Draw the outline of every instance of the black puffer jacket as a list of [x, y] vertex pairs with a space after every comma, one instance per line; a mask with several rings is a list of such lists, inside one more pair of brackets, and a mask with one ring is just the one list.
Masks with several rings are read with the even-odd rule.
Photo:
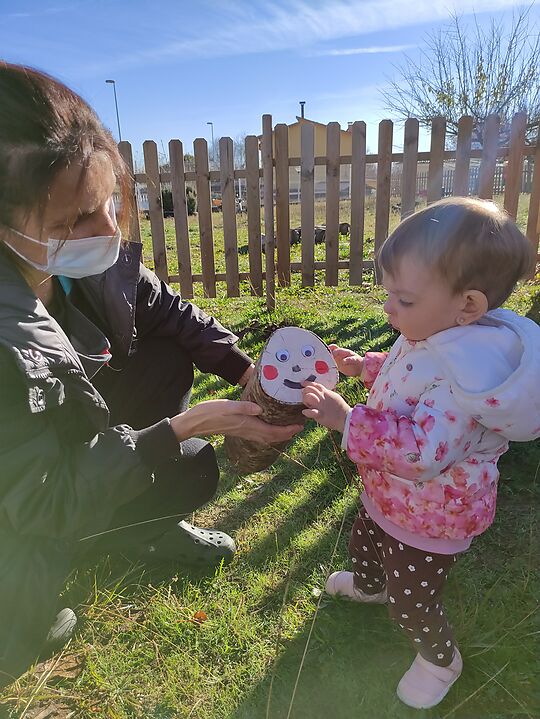
[[[152, 483], [155, 464], [179, 453], [178, 444], [167, 419], [140, 432], [124, 425], [109, 428], [109, 414], [105, 403], [86, 376], [78, 355], [61, 328], [31, 291], [5, 250], [0, 250], [0, 595], [23, 569], [29, 573], [53, 571], [63, 576], [63, 556], [76, 539], [107, 527], [117, 507], [143, 492]], [[213, 372], [235, 384], [249, 365], [250, 359], [234, 346], [238, 338], [189, 302], [182, 301], [178, 294], [140, 264], [141, 245], [131, 243], [122, 249], [118, 263], [104, 274], [75, 281], [69, 298], [104, 331], [112, 346], [113, 365], [121, 366], [136, 348], [137, 337], [156, 336], [173, 338], [203, 371]], [[37, 568], [33, 560], [49, 551], [51, 566]]]

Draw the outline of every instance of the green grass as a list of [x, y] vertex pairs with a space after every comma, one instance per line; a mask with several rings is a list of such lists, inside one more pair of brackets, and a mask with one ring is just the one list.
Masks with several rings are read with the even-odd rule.
[[[319, 595], [327, 572], [347, 566], [346, 540], [354, 517], [357, 494], [350, 482], [355, 470], [338, 449], [339, 438], [310, 423], [279, 461], [266, 472], [239, 478], [226, 463], [221, 438], [212, 438], [223, 472], [217, 499], [194, 517], [198, 523], [224, 528], [235, 536], [239, 551], [234, 563], [208, 576], [171, 569], [152, 570], [107, 561], [73, 575], [64, 595], [65, 604], [76, 607], [82, 623], [76, 637], [57, 658], [57, 668], [47, 677], [26, 676], [3, 693], [3, 712], [14, 717], [59, 716], [162, 719], [287, 719], [297, 676], [298, 682], [290, 719], [415, 718], [500, 719], [540, 716], [538, 696], [538, 485], [540, 442], [514, 446], [502, 459], [498, 514], [495, 523], [458, 562], [449, 580], [446, 603], [465, 660], [465, 672], [442, 705], [431, 711], [408, 710], [395, 698], [395, 686], [414, 655], [403, 636], [390, 622], [384, 608], [348, 604]], [[339, 288], [300, 289], [296, 286], [278, 291], [276, 312], [269, 316], [259, 298], [199, 300], [199, 304], [237, 332], [245, 331], [240, 346], [256, 357], [272, 324], [292, 323], [314, 330], [324, 339], [362, 350], [388, 347], [393, 339], [381, 311], [382, 293], [368, 285], [352, 290], [341, 277]], [[193, 401], [239, 395], [217, 377], [197, 375]], [[513, 296], [508, 304], [523, 313], [539, 311], [540, 283], [530, 282]], [[339, 388], [353, 402], [364, 395], [356, 380], [347, 380]], [[69, 662], [83, 665], [72, 677], [54, 676], [59, 669], [69, 673]], [[196, 611], [204, 611], [209, 619], [200, 625], [192, 620]], [[44, 710], [54, 705], [67, 707], [55, 715]]]

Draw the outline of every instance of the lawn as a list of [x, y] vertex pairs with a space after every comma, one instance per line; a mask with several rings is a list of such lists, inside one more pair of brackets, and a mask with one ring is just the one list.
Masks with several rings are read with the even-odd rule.
[[[233, 563], [209, 575], [194, 574], [177, 567], [150, 569], [110, 558], [74, 574], [66, 590], [63, 604], [75, 607], [81, 619], [78, 634], [60, 655], [1, 694], [5, 716], [34, 718], [72, 717], [168, 719], [292, 719], [409, 718], [503, 719], [540, 716], [538, 693], [538, 485], [540, 442], [513, 446], [502, 460], [498, 515], [493, 527], [475, 542], [457, 564], [449, 580], [446, 603], [465, 661], [465, 672], [444, 702], [433, 711], [409, 711], [395, 696], [395, 686], [414, 656], [409, 645], [389, 620], [384, 607], [353, 605], [326, 597], [321, 591], [328, 572], [347, 566], [346, 546], [357, 500], [353, 467], [339, 448], [339, 438], [310, 422], [277, 463], [267, 471], [241, 478], [227, 464], [220, 438], [212, 438], [223, 472], [217, 499], [194, 517], [198, 524], [226, 529], [235, 536], [239, 551]], [[242, 336], [241, 347], [255, 357], [272, 326], [296, 323], [315, 331], [323, 338], [362, 351], [390, 346], [393, 337], [382, 312], [382, 293], [368, 282], [361, 288], [349, 288], [343, 276], [339, 288], [300, 289], [298, 283], [278, 291], [276, 312], [267, 314], [262, 298], [198, 299], [198, 303]], [[192, 400], [238, 397], [238, 391], [217, 377], [197, 375]], [[508, 305], [539, 318], [540, 286], [538, 279], [515, 292]], [[352, 403], [364, 397], [357, 380], [341, 381], [340, 390]]]

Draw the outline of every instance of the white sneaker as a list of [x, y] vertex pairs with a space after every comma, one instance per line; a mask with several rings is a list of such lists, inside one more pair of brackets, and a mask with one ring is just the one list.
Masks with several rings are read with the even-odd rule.
[[462, 656], [456, 646], [454, 656], [450, 665], [445, 667], [438, 666], [428, 661], [418, 654], [410, 667], [400, 681], [397, 687], [397, 695], [402, 702], [413, 708], [431, 708], [440, 703], [446, 695], [453, 684], [461, 674], [463, 666]]
[[325, 588], [326, 592], [330, 595], [335, 596], [344, 596], [354, 601], [364, 603], [385, 604], [387, 601], [387, 590], [385, 589], [380, 593], [369, 595], [360, 590], [354, 586], [354, 573], [346, 571], [339, 571], [333, 573], [328, 577]]

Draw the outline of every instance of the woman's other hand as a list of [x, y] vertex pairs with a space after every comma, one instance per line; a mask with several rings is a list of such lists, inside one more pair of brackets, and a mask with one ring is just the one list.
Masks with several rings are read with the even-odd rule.
[[302, 425], [290, 425], [284, 426], [270, 425], [257, 417], [262, 411], [258, 405], [252, 402], [227, 400], [223, 399], [204, 401], [171, 419], [171, 426], [179, 442], [191, 437], [212, 435], [217, 434], [242, 437], [247, 440], [270, 444], [275, 444], [287, 441], [303, 429]]

